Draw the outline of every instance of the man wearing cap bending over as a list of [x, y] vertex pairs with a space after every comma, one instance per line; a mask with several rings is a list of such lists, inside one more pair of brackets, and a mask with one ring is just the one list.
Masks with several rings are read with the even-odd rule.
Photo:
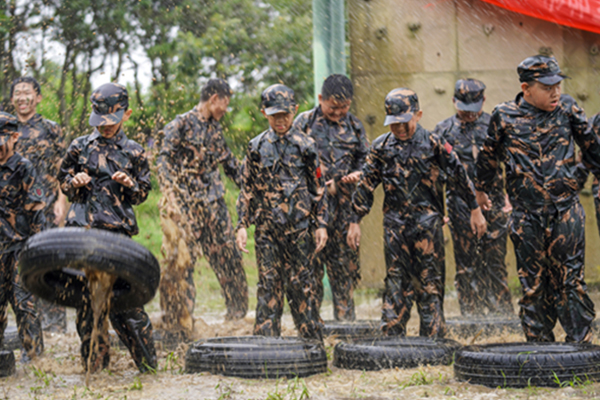
[[[507, 200], [504, 194], [504, 185], [501, 168], [491, 186], [490, 197], [492, 201], [492, 209], [483, 212], [487, 225], [487, 232], [480, 240], [473, 235], [469, 222], [470, 208], [461, 198], [456, 191], [456, 177], [450, 174], [446, 187], [446, 202], [454, 245], [454, 252], [456, 268], [455, 283], [462, 316], [473, 316], [484, 315], [487, 311], [491, 314], [504, 314], [509, 315], [513, 313], [510, 292], [507, 283], [507, 271], [505, 262], [508, 218]], [[456, 82], [453, 102], [457, 111], [455, 115], [437, 124], [433, 133], [446, 140], [451, 146], [465, 168], [472, 181], [475, 175], [475, 161], [487, 135], [490, 115], [482, 111], [485, 86], [481, 81], [474, 79], [461, 79]]]
[[[11, 102], [15, 108], [15, 112], [19, 122], [19, 139], [16, 144], [16, 151], [32, 162], [42, 185], [43, 193], [46, 197], [45, 206], [46, 225], [42, 229], [49, 229], [59, 226], [65, 218], [67, 206], [66, 197], [60, 190], [56, 176], [65, 151], [63, 137], [60, 126], [54, 122], [46, 119], [37, 113], [37, 107], [43, 98], [40, 85], [34, 77], [19, 77], [12, 82], [11, 89]], [[44, 330], [52, 332], [60, 332], [65, 333], [67, 328], [66, 311], [65, 306], [60, 306], [38, 298], [36, 302]]]
[[353, 88], [350, 79], [343, 75], [331, 75], [324, 81], [319, 99], [319, 106], [298, 116], [294, 122], [294, 126], [314, 139], [318, 149], [322, 172], [326, 182], [329, 218], [328, 227], [328, 240], [324, 249], [315, 260], [315, 278], [317, 298], [320, 304], [323, 297], [323, 282], [324, 266], [326, 267], [332, 293], [335, 319], [351, 321], [355, 319], [355, 310], [353, 298], [353, 291], [360, 278], [358, 252], [349, 247], [346, 242], [351, 208], [351, 196], [359, 179], [369, 146], [362, 123], [349, 111], [353, 95]]
[[500, 104], [493, 111], [486, 140], [477, 160], [475, 185], [479, 204], [486, 210], [492, 209], [493, 203], [489, 198], [502, 161], [505, 167], [507, 193], [513, 207], [509, 233], [515, 248], [518, 274], [523, 290], [520, 313], [523, 328], [528, 341], [555, 341], [553, 330], [558, 317], [566, 333], [566, 341], [589, 342], [592, 338], [591, 325], [595, 315], [593, 303], [588, 296], [584, 280], [585, 220], [584, 211], [579, 201], [576, 171], [575, 143], [581, 148], [583, 163], [596, 177], [600, 177], [600, 145], [594, 133], [588, 130], [585, 113], [569, 95], [561, 95], [561, 82], [566, 76], [562, 74], [555, 58], [538, 55], [524, 59], [517, 68], [522, 90], [513, 101]]
[[314, 278], [312, 270], [312, 260], [325, 246], [327, 239], [327, 206], [324, 183], [316, 145], [313, 139], [292, 126], [298, 107], [295, 101], [293, 89], [277, 83], [265, 89], [261, 96], [261, 111], [268, 121], [270, 128], [250, 141], [244, 162], [241, 190], [237, 203], [238, 221], [236, 232], [236, 242], [239, 249], [246, 253], [247, 229], [251, 224], [255, 225], [255, 248], [259, 274], [256, 315], [254, 335], [279, 336], [281, 332], [281, 318], [286, 294], [295, 325], [301, 337], [309, 339], [322, 339], [319, 311], [314, 293]]
[[[58, 178], [62, 190], [72, 203], [67, 214], [66, 226], [102, 229], [129, 236], [135, 235], [139, 232], [133, 207], [145, 201], [151, 188], [149, 167], [143, 147], [126, 136], [123, 130], [123, 123], [128, 121], [132, 113], [128, 103], [128, 94], [126, 88], [116, 83], [107, 83], [96, 89], [91, 96], [92, 112], [88, 123], [95, 128], [92, 134], [77, 138], [70, 144], [59, 171]], [[122, 342], [127, 346], [136, 365], [142, 373], [156, 368], [157, 362], [152, 332], [152, 324], [142, 306], [122, 311], [109, 311], [108, 316], [114, 329]], [[77, 310], [77, 331], [82, 341], [81, 352], [84, 369], [94, 372], [109, 367], [109, 343], [105, 315], [98, 316], [99, 326], [98, 348], [90, 349], [94, 320], [89, 293], [84, 292], [83, 303]]]
[[456, 193], [469, 207], [472, 235], [480, 237], [485, 233], [486, 223], [481, 210], [476, 201], [471, 182], [463, 166], [447, 142], [433, 135], [418, 124], [422, 116], [416, 92], [405, 88], [391, 90], [385, 100], [386, 118], [384, 124], [392, 130], [374, 140], [363, 169], [363, 175], [353, 196], [354, 217], [349, 229], [348, 244], [355, 249], [360, 244], [360, 228], [358, 223], [371, 209], [373, 202], [373, 192], [380, 183], [384, 191], [384, 248], [387, 270], [383, 297], [382, 330], [387, 335], [405, 336], [413, 300], [417, 303], [420, 319], [420, 336], [443, 337], [446, 331], [443, 307], [445, 274], [443, 236], [442, 232], [444, 209], [443, 203], [444, 183], [441, 174], [456, 176]]

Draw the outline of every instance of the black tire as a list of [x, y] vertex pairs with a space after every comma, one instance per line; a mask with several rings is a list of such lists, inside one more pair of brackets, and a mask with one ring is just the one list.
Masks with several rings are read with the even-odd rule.
[[2, 349], [4, 350], [0, 350], [0, 377], [6, 377], [15, 374], [15, 359], [14, 354], [12, 350], [6, 350]]
[[11, 351], [19, 349], [21, 345], [17, 327], [13, 326], [9, 326], [4, 330], [2, 350], [7, 350]]
[[381, 322], [378, 320], [359, 320], [355, 321], [324, 321], [322, 332], [323, 336], [336, 336], [341, 339], [348, 339], [366, 337], [372, 337], [381, 336], [382, 332], [380, 329]]
[[498, 317], [491, 317], [469, 318], [459, 317], [446, 320], [446, 325], [449, 333], [457, 337], [462, 337], [479, 335], [484, 337], [498, 335], [505, 332], [523, 334], [523, 331], [520, 319], [516, 318]]
[[44, 231], [33, 236], [28, 240], [20, 256], [20, 273], [25, 288], [44, 299], [63, 306], [77, 307], [82, 304], [83, 294], [87, 282], [83, 268], [91, 269], [116, 275], [117, 279], [113, 287], [113, 297], [110, 308], [117, 311], [142, 306], [154, 298], [160, 279], [160, 270], [159, 263], [149, 250], [124, 235], [102, 230], [78, 228], [57, 228]]
[[396, 368], [413, 368], [419, 365], [447, 365], [452, 362], [454, 353], [461, 346], [458, 342], [447, 339], [435, 339], [423, 337], [379, 337], [381, 338], [360, 339], [349, 342], [340, 342], [335, 347], [333, 365], [339, 368], [365, 370], [376, 370]]
[[454, 368], [455, 377], [459, 380], [491, 387], [516, 387], [541, 386], [559, 387], [570, 381], [598, 381], [600, 377], [600, 346], [589, 344], [567, 343], [506, 343], [504, 344], [491, 344], [465, 347], [456, 353]]
[[215, 338], [196, 342], [189, 347], [185, 360], [185, 369], [187, 373], [208, 372], [215, 374], [253, 379], [277, 379], [281, 377], [305, 377], [327, 371], [327, 359], [325, 350], [322, 343], [317, 341], [306, 341], [299, 338], [287, 337], [272, 337], [246, 336], [244, 337], [231, 337]]

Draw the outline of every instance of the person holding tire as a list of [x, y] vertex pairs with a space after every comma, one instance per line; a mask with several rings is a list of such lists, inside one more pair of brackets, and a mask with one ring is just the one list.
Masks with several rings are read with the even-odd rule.
[[315, 286], [312, 264], [315, 255], [324, 248], [327, 240], [327, 208], [325, 189], [317, 148], [313, 139], [293, 127], [293, 120], [298, 108], [293, 90], [284, 85], [276, 84], [265, 89], [261, 96], [261, 111], [268, 121], [270, 128], [250, 141], [244, 161], [242, 187], [237, 203], [238, 219], [236, 241], [239, 249], [246, 253], [247, 229], [251, 224], [255, 225], [255, 245], [259, 276], [254, 335], [279, 336], [281, 332], [281, 320], [285, 293], [297, 329], [303, 338], [322, 340], [318, 305], [314, 291]]
[[[42, 230], [58, 227], [63, 221], [66, 215], [67, 207], [66, 197], [61, 191], [56, 178], [60, 164], [65, 153], [64, 140], [60, 126], [54, 122], [43, 118], [37, 111], [37, 107], [42, 99], [41, 86], [34, 77], [19, 77], [12, 82], [11, 89], [11, 102], [14, 106], [16, 115], [19, 121], [19, 139], [16, 144], [16, 151], [32, 162], [36, 169], [37, 175], [44, 187], [44, 191], [47, 197], [45, 213], [46, 217], [46, 224]], [[44, 331], [66, 333], [67, 327], [66, 308], [38, 298], [36, 302]]]
[[338, 321], [354, 321], [356, 317], [353, 295], [354, 290], [360, 279], [359, 253], [347, 245], [346, 238], [349, 224], [348, 217], [351, 212], [351, 196], [360, 177], [360, 171], [367, 155], [369, 144], [362, 123], [349, 110], [353, 95], [352, 81], [344, 75], [335, 74], [330, 76], [324, 81], [319, 98], [319, 106], [298, 116], [293, 123], [300, 131], [312, 137], [316, 142], [324, 178], [326, 182], [329, 218], [328, 227], [328, 241], [323, 251], [316, 256], [314, 269], [317, 299], [320, 307], [323, 297], [323, 284], [324, 266], [327, 271], [333, 299], [334, 319]]
[[585, 237], [584, 233], [585, 215], [578, 196], [577, 167], [575, 144], [582, 150], [582, 162], [596, 177], [600, 177], [600, 143], [597, 136], [589, 129], [584, 111], [571, 96], [561, 94], [561, 81], [566, 78], [554, 57], [538, 55], [526, 58], [517, 67], [522, 90], [513, 101], [500, 104], [493, 111], [486, 140], [477, 160], [475, 181], [478, 202], [485, 211], [490, 210], [492, 205], [489, 196], [501, 163], [504, 163], [508, 196], [513, 207], [509, 233], [515, 249], [518, 274], [523, 294], [519, 302], [521, 322], [527, 341], [551, 342], [555, 340], [553, 330], [558, 318], [564, 330], [568, 342], [589, 342], [592, 338], [592, 322], [595, 316], [594, 305], [588, 295], [584, 277]]
[[7, 324], [7, 309], [9, 302], [15, 314], [19, 336], [23, 349], [22, 360], [26, 362], [42, 353], [44, 348], [41, 322], [37, 312], [34, 295], [24, 289], [17, 267], [19, 253], [30, 236], [40, 231], [45, 223], [44, 211], [46, 198], [43, 185], [37, 177], [34, 165], [13, 150], [19, 137], [17, 117], [0, 111], [0, 349]]
[[[123, 130], [123, 124], [131, 117], [126, 87], [115, 83], [107, 83], [96, 89], [91, 95], [92, 111], [89, 121], [90, 126], [95, 127], [93, 133], [73, 140], [68, 149], [59, 171], [58, 178], [62, 190], [72, 203], [67, 215], [66, 226], [103, 229], [131, 237], [139, 232], [133, 206], [145, 201], [151, 188], [149, 166], [142, 146], [127, 138]], [[141, 372], [156, 369], [157, 361], [150, 319], [142, 306], [120, 311], [108, 310], [108, 317], [119, 338], [128, 348], [136, 365]], [[77, 331], [82, 341], [81, 352], [84, 369], [88, 370], [88, 358], [91, 372], [106, 368], [109, 363], [109, 338], [99, 334], [99, 344], [96, 349], [90, 349], [94, 318], [88, 291], [85, 291], [81, 306], [77, 308]], [[98, 317], [101, 326], [106, 320], [106, 315]], [[108, 331], [99, 326], [100, 333]]]
[[464, 167], [448, 143], [427, 131], [417, 123], [422, 117], [417, 94], [408, 88], [399, 88], [391, 91], [385, 98], [386, 118], [383, 124], [392, 130], [374, 140], [363, 169], [363, 175], [353, 196], [353, 205], [355, 213], [351, 222], [347, 239], [350, 247], [357, 248], [360, 243], [360, 221], [371, 209], [373, 202], [373, 192], [380, 183], [384, 190], [384, 247], [387, 270], [383, 297], [382, 324], [383, 333], [390, 336], [405, 336], [413, 300], [417, 303], [420, 319], [420, 336], [443, 337], [446, 332], [443, 308], [445, 274], [443, 236], [442, 228], [444, 211], [443, 202], [444, 188], [442, 174], [455, 177], [457, 193], [469, 207], [472, 233], [480, 238], [486, 231], [486, 222], [476, 201], [473, 187]]
[[[488, 224], [486, 233], [480, 240], [474, 236], [468, 223], [470, 211], [469, 207], [457, 194], [455, 176], [449, 175], [446, 187], [446, 203], [454, 246], [454, 253], [456, 269], [455, 283], [461, 314], [466, 317], [482, 316], [487, 313], [507, 316], [514, 315], [510, 291], [507, 282], [507, 270], [505, 262], [508, 225], [508, 214], [511, 206], [504, 193], [504, 183], [501, 169], [498, 174], [491, 188], [492, 209], [483, 213]], [[470, 179], [474, 180], [475, 170], [475, 161], [486, 137], [490, 116], [482, 110], [485, 99], [485, 84], [477, 79], [459, 79], [455, 85], [453, 104], [457, 111], [455, 115], [438, 123], [433, 132], [450, 144], [464, 166]]]

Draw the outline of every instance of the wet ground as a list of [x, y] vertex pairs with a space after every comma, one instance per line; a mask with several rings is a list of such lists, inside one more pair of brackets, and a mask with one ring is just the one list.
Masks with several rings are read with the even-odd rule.
[[[0, 379], [0, 398], [13, 399], [267, 399], [271, 400], [286, 399], [414, 399], [418, 398], [441, 399], [556, 399], [589, 399], [600, 398], [600, 383], [553, 389], [532, 387], [524, 389], [491, 389], [454, 380], [453, 367], [427, 367], [367, 372], [338, 369], [329, 363], [329, 372], [303, 379], [249, 380], [206, 374], [183, 374], [185, 346], [181, 345], [175, 352], [161, 351], [158, 373], [142, 375], [138, 373], [129, 355], [123, 350], [112, 348], [110, 368], [91, 377], [89, 387], [85, 387], [85, 378], [79, 354], [79, 341], [74, 328], [73, 311], [69, 309], [70, 325], [68, 334], [47, 335], [45, 356], [27, 365], [18, 363], [16, 376]], [[201, 337], [250, 335], [253, 323], [253, 314], [239, 322], [224, 322], [222, 314], [204, 314], [197, 322], [197, 334]], [[381, 301], [372, 297], [362, 301], [357, 308], [358, 319], [378, 319]], [[485, 338], [461, 337], [455, 339], [464, 344], [470, 343], [523, 341], [521, 335], [504, 333], [497, 336]], [[459, 316], [456, 298], [450, 293], [446, 301], [447, 317]], [[290, 316], [287, 312], [284, 318], [284, 335], [294, 336], [295, 332]], [[418, 318], [413, 312], [409, 327], [409, 335], [416, 335]], [[325, 342], [330, 356], [336, 340], [330, 338]], [[325, 306], [324, 319], [332, 318], [331, 305]], [[559, 340], [565, 338], [561, 328], [556, 329]], [[593, 299], [599, 305], [600, 295], [595, 292]], [[159, 314], [155, 312], [150, 315], [157, 321]], [[593, 342], [600, 344], [597, 335]]]

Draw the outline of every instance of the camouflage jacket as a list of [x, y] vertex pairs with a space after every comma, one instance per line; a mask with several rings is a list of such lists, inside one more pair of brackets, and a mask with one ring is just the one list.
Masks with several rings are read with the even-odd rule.
[[64, 139], [59, 125], [52, 121], [44, 119], [40, 114], [36, 114], [26, 122], [19, 122], [19, 129], [20, 135], [15, 147], [15, 151], [19, 152], [24, 157], [31, 161], [35, 168], [40, 182], [43, 186], [44, 191], [46, 195], [46, 205], [48, 208], [52, 207], [58, 196], [59, 188], [59, 184], [56, 178], [61, 160], [65, 152]]
[[338, 122], [331, 122], [324, 116], [320, 106], [300, 114], [294, 122], [294, 126], [302, 132], [310, 136], [315, 140], [320, 158], [323, 175], [326, 181], [333, 179], [338, 179], [350, 173], [361, 169], [367, 155], [369, 144], [362, 123], [353, 115], [349, 113]]
[[278, 228], [286, 233], [292, 232], [306, 228], [313, 224], [321, 228], [327, 226], [327, 207], [324, 183], [316, 147], [315, 141], [293, 127], [283, 137], [279, 137], [271, 128], [250, 141], [244, 161], [241, 193], [238, 198], [237, 208], [239, 219], [237, 228], [246, 227], [254, 223], [257, 227]]
[[12, 251], [23, 245], [25, 240], [30, 236], [40, 231], [45, 222], [44, 213], [33, 209], [40, 209], [40, 204], [45, 205], [44, 201], [46, 197], [44, 191], [44, 187], [37, 177], [33, 163], [16, 153], [0, 166], [0, 252]]
[[444, 213], [443, 197], [444, 193], [444, 179], [440, 179], [440, 173], [455, 177], [457, 193], [473, 210], [478, 207], [471, 182], [463, 166], [449, 144], [418, 125], [413, 137], [406, 141], [400, 141], [390, 132], [382, 135], [373, 141], [370, 151], [363, 169], [363, 175], [353, 196], [353, 204], [356, 217], [352, 222], [357, 222], [370, 211], [373, 203], [373, 192], [379, 184], [383, 184], [384, 194], [383, 212], [388, 216], [401, 218], [410, 217], [422, 213], [438, 213], [441, 217]]
[[[77, 138], [72, 142], [62, 163], [58, 176], [62, 190], [72, 203], [67, 215], [66, 226], [79, 226], [117, 231], [132, 236], [139, 233], [132, 205], [136, 205], [145, 201], [151, 188], [149, 167], [142, 146], [126, 137], [122, 130], [112, 139], [104, 139], [96, 128], [92, 134]], [[92, 179], [88, 185], [74, 189], [71, 184], [73, 177], [80, 172], [86, 172]], [[119, 171], [125, 172], [135, 183], [132, 188], [128, 188], [113, 180], [112, 175]]]
[[[468, 123], [460, 120], [456, 114], [451, 117], [444, 120], [437, 124], [432, 133], [443, 139], [452, 146], [452, 148], [465, 168], [470, 179], [474, 182], [475, 174], [475, 163], [477, 155], [483, 146], [486, 137], [490, 119], [490, 114], [483, 112], [474, 122]], [[490, 197], [494, 206], [501, 208], [505, 204], [503, 191], [504, 189], [504, 183], [501, 169], [499, 169], [495, 179], [491, 186]], [[454, 198], [457, 196], [456, 189], [457, 182], [453, 176], [449, 176], [446, 191], [447, 198]]]
[[240, 182], [240, 164], [226, 144], [219, 122], [211, 118], [209, 121], [204, 121], [202, 116], [195, 108], [184, 114], [177, 116], [175, 120], [165, 126], [163, 144], [157, 161], [159, 177], [161, 178], [161, 185], [167, 182], [179, 186], [180, 190], [208, 203], [216, 201], [224, 196], [225, 188], [220, 176], [219, 163], [223, 166], [225, 174], [233, 180], [239, 188]]
[[582, 151], [584, 165], [596, 175], [600, 177], [600, 144], [595, 134], [587, 128], [587, 120], [583, 109], [579, 107], [573, 98], [563, 94], [555, 110], [548, 112], [536, 108], [525, 101], [520, 93], [514, 101], [500, 104], [493, 111], [486, 141], [477, 161], [476, 188], [481, 191], [489, 192], [500, 167], [500, 162], [505, 162], [506, 188], [513, 207], [541, 213], [546, 205], [553, 204], [560, 211], [567, 210], [578, 197], [577, 167], [575, 152], [575, 141]]

